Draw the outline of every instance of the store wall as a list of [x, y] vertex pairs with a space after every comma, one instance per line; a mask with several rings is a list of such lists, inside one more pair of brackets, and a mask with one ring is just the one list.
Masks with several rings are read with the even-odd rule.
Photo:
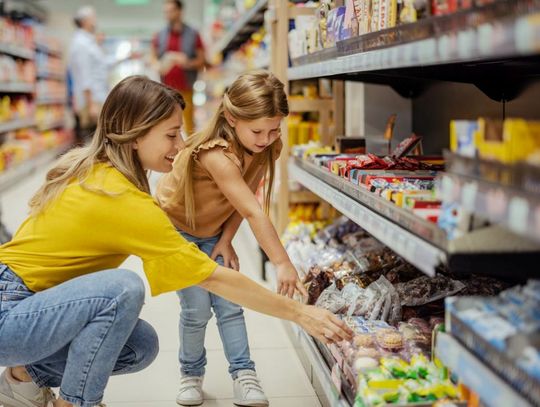
[[[481, 116], [496, 118], [502, 118], [502, 104], [490, 99], [473, 85], [441, 82], [435, 84], [419, 97], [412, 101], [413, 111], [413, 130], [424, 137], [423, 144], [426, 153], [438, 153], [449, 147], [449, 124], [452, 119], [461, 119], [474, 120]], [[506, 103], [506, 117], [523, 117], [529, 119], [540, 119], [540, 110], [537, 105], [540, 98], [540, 81], [528, 87], [517, 99]]]
[[412, 103], [410, 99], [403, 98], [389, 87], [380, 85], [375, 85], [357, 82], [346, 82], [345, 87], [345, 105], [346, 109], [345, 114], [345, 124], [346, 134], [350, 136], [365, 136], [368, 140], [368, 147], [370, 147], [369, 140], [377, 139], [381, 140], [385, 131], [387, 121], [390, 115], [396, 114], [397, 118], [394, 130], [394, 139], [392, 144], [395, 145], [400, 141], [411, 134], [412, 130]]

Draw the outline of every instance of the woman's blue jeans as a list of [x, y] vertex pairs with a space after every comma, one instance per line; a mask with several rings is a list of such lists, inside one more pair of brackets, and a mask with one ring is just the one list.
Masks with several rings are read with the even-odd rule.
[[60, 387], [60, 396], [70, 403], [84, 407], [92, 407], [100, 402], [110, 376], [137, 372], [150, 365], [157, 355], [159, 347], [156, 333], [150, 325], [138, 318], [144, 301], [145, 288], [142, 279], [131, 271], [119, 269], [108, 270], [85, 275], [37, 293], [30, 291], [19, 277], [5, 265], [0, 262], [0, 366], [24, 365], [35, 383], [42, 387]]

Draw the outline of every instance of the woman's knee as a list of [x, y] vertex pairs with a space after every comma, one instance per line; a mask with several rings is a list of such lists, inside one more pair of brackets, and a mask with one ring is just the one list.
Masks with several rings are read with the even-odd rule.
[[126, 269], [116, 269], [113, 278], [114, 279], [113, 283], [119, 288], [118, 297], [131, 306], [137, 309], [141, 309], [145, 299], [145, 286], [142, 278], [134, 272]]

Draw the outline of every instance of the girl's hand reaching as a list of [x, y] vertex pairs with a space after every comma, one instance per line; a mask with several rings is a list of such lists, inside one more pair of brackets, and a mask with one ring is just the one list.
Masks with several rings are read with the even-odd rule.
[[335, 315], [328, 311], [314, 306], [302, 305], [303, 309], [298, 317], [296, 322], [306, 331], [312, 336], [324, 343], [328, 344], [334, 342], [339, 342], [343, 340], [352, 341], [353, 331], [347, 326], [345, 322], [336, 317]]
[[214, 248], [211, 254], [211, 259], [215, 260], [218, 256], [222, 255], [224, 262], [224, 266], [239, 271], [239, 260], [230, 240], [226, 239], [220, 239]]
[[277, 266], [277, 293], [292, 298], [294, 294], [295, 290], [301, 295], [305, 298], [309, 297], [307, 291], [299, 279], [298, 274], [295, 268], [289, 260], [288, 262], [278, 265]]

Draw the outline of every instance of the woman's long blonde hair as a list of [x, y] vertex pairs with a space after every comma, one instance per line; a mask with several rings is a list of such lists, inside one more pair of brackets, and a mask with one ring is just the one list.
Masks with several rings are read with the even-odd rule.
[[[289, 113], [288, 103], [283, 83], [269, 71], [257, 70], [245, 73], [238, 77], [225, 93], [221, 102], [216, 112], [206, 127], [201, 131], [187, 138], [185, 147], [180, 154], [178, 166], [185, 169], [185, 173], [177, 185], [173, 199], [184, 203], [186, 218], [191, 228], [195, 229], [195, 208], [193, 182], [194, 153], [199, 146], [213, 139], [224, 138], [232, 144], [232, 148], [237, 152], [244, 151], [233, 129], [225, 118], [226, 111], [236, 120], [251, 121], [263, 118], [270, 118], [278, 116], [286, 117]], [[265, 174], [264, 209], [268, 214], [275, 171], [275, 149], [270, 147], [265, 150], [263, 164], [266, 168]]]
[[51, 202], [57, 199], [71, 181], [76, 180], [84, 187], [84, 183], [94, 165], [98, 163], [110, 163], [142, 191], [150, 193], [147, 175], [132, 145], [132, 141], [147, 134], [151, 128], [170, 117], [178, 107], [185, 108], [185, 101], [179, 92], [143, 76], [132, 76], [123, 80], [114, 87], [108, 96], [99, 115], [96, 131], [89, 145], [73, 149], [60, 158], [54, 166], [47, 174], [45, 183], [31, 199], [29, 204], [31, 215], [37, 215]]

